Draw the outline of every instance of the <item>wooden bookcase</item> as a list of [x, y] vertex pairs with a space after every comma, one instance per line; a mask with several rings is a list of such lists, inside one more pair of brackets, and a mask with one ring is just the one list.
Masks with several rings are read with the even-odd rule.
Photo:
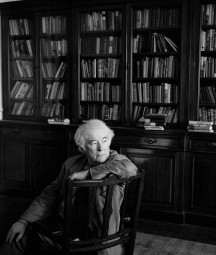
[[[20, 193], [31, 194], [39, 191], [57, 174], [66, 158], [77, 154], [77, 150], [73, 137], [78, 124], [82, 121], [94, 117], [103, 119], [115, 130], [115, 135], [112, 146], [118, 151], [126, 155], [135, 163], [146, 170], [146, 181], [142, 207], [141, 217], [185, 223], [204, 224], [208, 221], [216, 225], [215, 185], [215, 154], [216, 134], [190, 133], [186, 130], [188, 120], [199, 120], [199, 107], [214, 108], [216, 104], [210, 101], [200, 101], [200, 92], [206, 87], [215, 85], [215, 77], [200, 77], [200, 62], [203, 56], [216, 59], [215, 50], [200, 50], [200, 30], [207, 31], [216, 29], [215, 25], [207, 24], [201, 25], [201, 15], [202, 5], [214, 3], [214, 1], [182, 0], [127, 1], [121, 0], [88, 1], [84, 0], [71, 3], [67, 1], [48, 0], [29, 1], [31, 0], [1, 5], [2, 25], [2, 53], [4, 120], [0, 122], [0, 173], [1, 193], [16, 195]], [[143, 114], [143, 109], [154, 111], [161, 109], [176, 112], [164, 131], [147, 131], [135, 125]], [[27, 19], [29, 28], [29, 34], [10, 34], [10, 20], [19, 20]], [[98, 21], [99, 27], [93, 28], [92, 17], [106, 18], [118, 16], [117, 26], [110, 27]], [[72, 124], [67, 126], [48, 125], [46, 120], [51, 117], [69, 117]], [[14, 76], [12, 68], [23, 62], [27, 63], [27, 70], [33, 75], [25, 77]], [[23, 91], [23, 97], [17, 98], [20, 93], [12, 93], [15, 88], [25, 83], [33, 88], [33, 95], [29, 99]], [[12, 114], [15, 103], [34, 106], [29, 114]], [[63, 20], [65, 29], [49, 32], [43, 29], [47, 18], [49, 28], [59, 19]], [[151, 18], [149, 27], [146, 23], [138, 22], [141, 12], [147, 12]], [[119, 63], [118, 71], [113, 76], [108, 74], [113, 63]], [[110, 110], [115, 105], [119, 111], [115, 116], [105, 113], [104, 108]], [[145, 64], [148, 59], [149, 75], [143, 75], [143, 69], [136, 68]], [[60, 65], [66, 67], [65, 72], [59, 77], [56, 73]], [[53, 90], [54, 86], [64, 87], [63, 96]], [[163, 13], [173, 13], [178, 22], [173, 22]], [[27, 51], [18, 50], [21, 45], [27, 45]], [[150, 96], [144, 89], [149, 84]], [[55, 104], [61, 109], [56, 115]], [[139, 115], [134, 113], [136, 108], [141, 111]], [[159, 16], [167, 17], [161, 23]], [[106, 74], [102, 77], [102, 65]], [[176, 68], [167, 66], [166, 61]], [[51, 44], [60, 46], [54, 47], [51, 51]], [[15, 44], [19, 45], [17, 54]], [[111, 42], [118, 45], [113, 48]], [[167, 87], [171, 90], [166, 95]], [[159, 66], [165, 70], [161, 73]], [[12, 162], [11, 154], [15, 155]], [[87, 29], [84, 24], [87, 19]], [[106, 85], [109, 90], [109, 96], [106, 89]], [[147, 42], [142, 45], [141, 40]], [[165, 71], [171, 71], [167, 75]]]

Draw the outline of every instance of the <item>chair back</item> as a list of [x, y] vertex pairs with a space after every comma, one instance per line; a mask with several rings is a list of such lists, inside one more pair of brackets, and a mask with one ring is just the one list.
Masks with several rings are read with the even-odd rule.
[[[144, 171], [142, 170], [135, 176], [125, 179], [120, 179], [114, 175], [111, 175], [105, 179], [101, 180], [92, 180], [72, 181], [68, 178], [66, 189], [66, 196], [64, 216], [63, 239], [63, 254], [66, 255], [72, 254], [76, 252], [90, 252], [115, 246], [119, 244], [125, 244], [125, 254], [132, 255], [133, 253], [135, 241], [141, 203], [144, 184]], [[73, 212], [74, 208], [73, 200], [79, 190], [85, 189], [86, 212], [82, 217], [82, 226], [83, 226], [81, 238], [75, 240], [72, 238], [73, 234], [73, 221], [71, 216]], [[113, 211], [113, 200], [115, 196], [116, 189], [123, 191], [123, 199], [120, 206], [119, 217], [120, 221], [118, 231], [114, 233], [109, 233], [110, 222]], [[98, 194], [102, 197], [102, 205], [100, 219], [100, 228], [97, 233], [92, 232], [92, 222]]]

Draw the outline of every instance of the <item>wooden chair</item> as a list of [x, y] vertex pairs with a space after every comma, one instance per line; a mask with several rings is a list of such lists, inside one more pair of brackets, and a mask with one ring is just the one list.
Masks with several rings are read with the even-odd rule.
[[[33, 228], [52, 239], [61, 244], [63, 248], [62, 251], [64, 255], [75, 254], [92, 254], [91, 251], [96, 253], [92, 253], [97, 255], [96, 251], [122, 244], [124, 245], [124, 255], [132, 255], [134, 248], [138, 221], [144, 184], [144, 171], [140, 171], [136, 176], [125, 179], [120, 179], [113, 175], [110, 175], [107, 179], [97, 180], [72, 181], [68, 179], [66, 190], [66, 196], [64, 216], [64, 222], [63, 231], [49, 231], [49, 228], [44, 227], [44, 223], [38, 222], [33, 223]], [[74, 196], [74, 192], [78, 189], [88, 189], [88, 197], [86, 207], [87, 208], [85, 216], [83, 218], [84, 226], [82, 237], [82, 239], [77, 239], [71, 238], [73, 229], [71, 215], [72, 210], [74, 210], [72, 200]], [[101, 188], [105, 189], [105, 198], [104, 207], [102, 211], [103, 215], [103, 220], [101, 226], [101, 235], [93, 235], [89, 229], [89, 223], [91, 219], [92, 210], [92, 206], [95, 202], [95, 198], [96, 190]], [[116, 185], [124, 186], [124, 198], [120, 210], [120, 222], [119, 231], [113, 234], [109, 234], [109, 223], [112, 212], [112, 197]]]

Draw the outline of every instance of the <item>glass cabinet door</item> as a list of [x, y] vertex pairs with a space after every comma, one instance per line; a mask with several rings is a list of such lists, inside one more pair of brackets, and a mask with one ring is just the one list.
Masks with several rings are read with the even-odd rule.
[[57, 15], [45, 16], [41, 16], [40, 21], [40, 26], [41, 30], [40, 37], [40, 93], [41, 96], [40, 101], [40, 110], [42, 118], [64, 118], [67, 114], [67, 107], [66, 98], [68, 82], [68, 40], [67, 15]]

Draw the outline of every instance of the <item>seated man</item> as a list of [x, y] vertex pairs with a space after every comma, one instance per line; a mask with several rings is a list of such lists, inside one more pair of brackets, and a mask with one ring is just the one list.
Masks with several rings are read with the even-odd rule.
[[[49, 254], [53, 254], [61, 248], [60, 246], [41, 234], [36, 236], [31, 231], [29, 224], [35, 221], [52, 217], [56, 221], [56, 225], [61, 225], [63, 218], [64, 199], [65, 189], [65, 182], [69, 176], [72, 180], [99, 179], [103, 178], [110, 173], [116, 174], [119, 178], [127, 178], [137, 174], [137, 168], [126, 156], [119, 154], [115, 151], [110, 150], [110, 146], [114, 133], [104, 122], [96, 119], [92, 119], [81, 125], [76, 131], [74, 139], [82, 155], [71, 157], [63, 164], [60, 174], [53, 182], [44, 189], [38, 197], [37, 196], [27, 209], [16, 222], [12, 225], [7, 234], [6, 241], [0, 249], [0, 255], [16, 255], [27, 254], [32, 255]], [[111, 218], [112, 220], [109, 227], [109, 232], [114, 234], [118, 229], [119, 219], [118, 210], [123, 198], [123, 192], [120, 188], [115, 194], [116, 200], [113, 204], [113, 213]], [[119, 245], [114, 247], [102, 250], [98, 254], [121, 255], [121, 247]], [[98, 227], [97, 222], [98, 214], [92, 216], [92, 227]]]

